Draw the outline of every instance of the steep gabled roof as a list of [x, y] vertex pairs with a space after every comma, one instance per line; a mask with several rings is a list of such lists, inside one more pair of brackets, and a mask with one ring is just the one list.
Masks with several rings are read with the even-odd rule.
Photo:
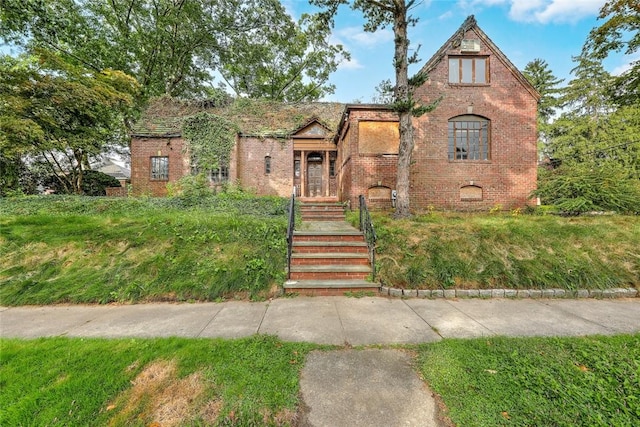
[[511, 72], [515, 77], [535, 99], [539, 99], [540, 95], [537, 91], [526, 78], [518, 69], [486, 34], [478, 25], [473, 15], [469, 15], [460, 27], [444, 44], [425, 64], [420, 71], [422, 73], [428, 73], [436, 67], [446, 56], [449, 51], [460, 46], [467, 32], [472, 29], [478, 37]]
[[286, 138], [315, 120], [327, 128], [332, 135], [336, 130], [344, 108], [344, 104], [336, 103], [318, 102], [290, 104], [263, 100], [241, 99], [222, 105], [214, 105], [208, 102], [188, 100], [180, 100], [166, 97], [162, 97], [152, 100], [140, 119], [133, 127], [131, 136], [146, 137], [176, 137], [181, 135], [184, 119], [199, 112], [208, 112], [228, 119], [238, 125], [241, 135], [250, 136]]

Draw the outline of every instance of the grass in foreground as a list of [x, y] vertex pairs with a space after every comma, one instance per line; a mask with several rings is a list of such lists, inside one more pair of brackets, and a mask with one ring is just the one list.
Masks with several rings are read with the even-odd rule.
[[[420, 289], [475, 288], [539, 289], [560, 288], [567, 290], [640, 286], [640, 216], [611, 215], [576, 217], [543, 216], [501, 213], [451, 213], [433, 212], [404, 220], [395, 220], [382, 213], [373, 213], [373, 220], [378, 237], [377, 247], [378, 279], [389, 286]], [[357, 212], [349, 216], [353, 224], [358, 221]]]
[[284, 343], [270, 336], [257, 336], [240, 340], [137, 339], [119, 340], [49, 338], [30, 341], [16, 340], [0, 340], [0, 425], [108, 425], [112, 426], [187, 425], [265, 425], [286, 426], [295, 422], [297, 409], [299, 372], [312, 345]]
[[640, 335], [621, 335], [610, 337], [563, 338], [490, 338], [471, 340], [448, 340], [420, 347], [419, 363], [421, 372], [434, 391], [440, 394], [448, 408], [450, 417], [455, 424], [466, 427], [513, 426], [640, 426]]
[[[256, 336], [240, 340], [171, 339], [134, 339], [122, 340], [49, 338], [34, 340], [0, 339], [0, 425], [94, 425], [98, 426], [201, 425], [278, 426], [295, 425], [298, 410], [299, 376], [308, 352], [322, 347], [309, 344], [284, 343], [271, 336]], [[451, 340], [411, 347], [417, 354], [418, 369], [434, 391], [442, 396], [453, 423], [466, 427], [523, 426], [640, 426], [640, 334], [605, 337], [565, 338], [488, 338], [469, 340]]]
[[283, 283], [286, 254], [286, 199], [244, 196], [211, 198], [199, 206], [183, 206], [177, 199], [120, 199], [77, 197], [45, 197], [0, 200], [0, 305], [67, 303], [94, 303], [156, 301], [213, 300], [238, 293], [256, 297], [266, 294], [274, 284]]

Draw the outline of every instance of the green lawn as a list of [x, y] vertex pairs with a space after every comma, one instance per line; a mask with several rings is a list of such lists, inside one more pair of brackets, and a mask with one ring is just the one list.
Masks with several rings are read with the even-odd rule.
[[121, 199], [66, 197], [41, 197], [37, 198], [0, 200], [0, 304], [9, 305], [63, 303], [93, 303], [155, 301], [213, 300], [237, 294], [260, 298], [284, 281], [284, 268], [286, 264], [286, 200], [278, 198], [236, 197], [217, 197], [200, 206], [182, 206], [177, 199]]
[[119, 340], [51, 338], [31, 341], [15, 340], [2, 340], [0, 356], [0, 426], [30, 425], [93, 425], [128, 426], [175, 425], [289, 425], [295, 418], [298, 399], [298, 377], [306, 355], [314, 345], [283, 343], [272, 337], [258, 336], [236, 341], [175, 339]]
[[[261, 299], [272, 295], [285, 280], [287, 199], [232, 193], [189, 202], [179, 198], [146, 198], [32, 197], [17, 199], [0, 199], [0, 305], [169, 301], [213, 301], [225, 298], [246, 298]], [[434, 289], [458, 288], [567, 289], [600, 289], [640, 286], [640, 216], [612, 216], [568, 217], [498, 213], [470, 214], [432, 212], [405, 220], [394, 220], [384, 213], [374, 213], [373, 218], [379, 238], [377, 245], [377, 277], [383, 284], [395, 287]], [[349, 220], [356, 221], [357, 212], [349, 213]]]
[[[203, 425], [237, 426], [294, 425], [299, 407], [299, 376], [308, 352], [321, 347], [310, 344], [286, 343], [269, 336], [256, 336], [239, 340], [166, 338], [162, 339], [86, 339], [46, 338], [34, 340], [0, 339], [0, 425], [94, 425], [98, 426]], [[440, 394], [448, 409], [447, 414], [456, 425], [468, 427], [521, 426], [640, 426], [640, 334], [606, 337], [562, 338], [487, 338], [468, 340], [446, 340], [436, 343], [407, 347], [416, 353], [416, 368], [434, 391]]]
[[608, 337], [561, 338], [489, 338], [470, 340], [448, 340], [420, 347], [419, 366], [424, 377], [434, 390], [441, 395], [448, 408], [450, 417], [457, 425], [468, 427], [501, 426], [640, 426], [640, 334]]
[[[567, 290], [584, 289], [605, 289], [617, 287], [639, 287], [640, 280], [640, 216], [607, 215], [574, 217], [512, 213], [454, 213], [432, 212], [404, 220], [394, 220], [386, 213], [373, 213], [373, 219], [378, 237], [377, 249], [378, 279], [389, 286], [424, 289], [460, 288], [477, 289], [503, 288], [512, 289], [538, 289], [559, 288]], [[355, 225], [358, 220], [356, 212], [348, 217]]]

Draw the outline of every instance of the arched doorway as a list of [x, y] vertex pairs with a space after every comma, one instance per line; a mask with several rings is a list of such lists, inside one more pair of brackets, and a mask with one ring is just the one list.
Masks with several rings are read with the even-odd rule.
[[323, 195], [322, 189], [323, 179], [323, 157], [321, 153], [313, 152], [307, 156], [307, 183], [306, 187], [307, 191], [307, 197], [318, 197]]

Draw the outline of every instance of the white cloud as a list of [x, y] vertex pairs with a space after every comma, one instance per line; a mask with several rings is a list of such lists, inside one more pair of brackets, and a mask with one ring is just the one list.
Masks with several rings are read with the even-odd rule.
[[548, 4], [541, 10], [535, 12], [535, 20], [541, 23], [545, 24], [549, 22], [574, 22], [584, 17], [589, 16], [598, 15], [599, 11], [606, 0], [581, 0], [576, 2], [575, 0], [554, 0]]
[[509, 7], [509, 17], [513, 20], [519, 22], [535, 22], [543, 24], [569, 22], [575, 22], [587, 16], [596, 16], [599, 12], [606, 0], [461, 0], [460, 5], [466, 9], [476, 7], [488, 7], [505, 5]]
[[452, 17], [453, 16], [453, 12], [452, 11], [448, 11], [438, 17], [439, 20], [445, 20]]
[[622, 59], [626, 62], [614, 68], [610, 73], [615, 76], [620, 76], [625, 72], [630, 70], [634, 64], [640, 61], [640, 51], [634, 54], [629, 56], [624, 56]]
[[346, 59], [342, 60], [339, 64], [338, 66], [338, 70], [354, 70], [363, 69], [364, 67], [358, 60], [352, 57], [352, 58], [348, 60]]
[[394, 40], [393, 33], [390, 29], [385, 29], [379, 30], [373, 33], [366, 32], [360, 27], [346, 27], [336, 31], [335, 36], [339, 39], [344, 39], [348, 40], [347, 45], [352, 44], [369, 48]]

